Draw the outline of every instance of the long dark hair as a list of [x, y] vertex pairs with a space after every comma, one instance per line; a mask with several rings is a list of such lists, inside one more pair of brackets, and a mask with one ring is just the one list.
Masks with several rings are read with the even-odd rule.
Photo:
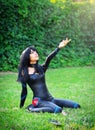
[[[38, 54], [38, 52], [35, 47], [31, 46], [27, 48], [22, 52], [22, 53], [20, 57], [20, 63], [18, 69], [18, 77], [17, 81], [20, 82], [27, 82], [28, 76], [28, 68], [30, 65], [30, 56], [31, 50], [36, 51]], [[38, 63], [37, 61], [36, 65], [36, 67]]]

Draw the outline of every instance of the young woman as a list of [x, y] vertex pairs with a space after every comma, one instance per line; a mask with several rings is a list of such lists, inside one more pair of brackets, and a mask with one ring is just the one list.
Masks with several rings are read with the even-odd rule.
[[32, 103], [26, 108], [30, 111], [33, 112], [43, 112], [58, 113], [63, 112], [61, 113], [66, 114], [62, 109], [64, 108], [62, 107], [75, 108], [80, 108], [80, 105], [77, 103], [69, 100], [57, 99], [52, 96], [49, 92], [47, 88], [47, 87], [45, 79], [45, 73], [47, 70], [51, 60], [57, 54], [59, 50], [67, 45], [70, 41], [71, 40], [66, 38], [66, 40], [63, 40], [59, 45], [46, 59], [45, 63], [43, 65], [39, 65], [38, 60], [39, 62], [39, 55], [37, 51], [34, 47], [31, 47], [31, 46], [25, 49], [22, 53], [20, 60], [19, 70], [18, 77], [18, 81], [21, 82], [22, 86], [21, 98], [20, 103], [20, 108], [23, 107], [27, 94], [27, 83], [33, 92], [33, 96]]

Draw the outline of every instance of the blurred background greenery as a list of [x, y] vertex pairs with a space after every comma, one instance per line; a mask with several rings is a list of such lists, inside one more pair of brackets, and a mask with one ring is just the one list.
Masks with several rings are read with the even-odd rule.
[[40, 63], [44, 62], [45, 58], [49, 53], [55, 49], [61, 40], [67, 37], [72, 39], [71, 43], [67, 46], [61, 51], [59, 53], [56, 57], [56, 58], [57, 59], [52, 61], [51, 66], [52, 68], [78, 66], [91, 66], [95, 65], [95, 1], [93, 0], [39, 0], [5, 0], [0, 0], [0, 71], [9, 71], [7, 70], [15, 71], [17, 70], [19, 62], [19, 58], [22, 51], [27, 47], [31, 45], [33, 45], [38, 49], [40, 57], [41, 57]]

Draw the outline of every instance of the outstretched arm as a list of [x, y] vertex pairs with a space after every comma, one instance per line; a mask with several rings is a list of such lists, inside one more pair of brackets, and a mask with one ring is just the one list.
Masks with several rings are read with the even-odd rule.
[[44, 71], [46, 71], [50, 63], [50, 62], [54, 56], [58, 53], [59, 50], [67, 45], [71, 40], [71, 39], [66, 38], [66, 40], [62, 40], [59, 44], [57, 48], [47, 57], [45, 63], [43, 65]]

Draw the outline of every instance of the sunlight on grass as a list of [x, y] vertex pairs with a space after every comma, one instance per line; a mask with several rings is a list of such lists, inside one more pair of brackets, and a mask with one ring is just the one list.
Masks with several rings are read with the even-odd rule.
[[[76, 68], [67, 68], [53, 69], [49, 69], [46, 74], [47, 83], [49, 90], [54, 97], [58, 98], [69, 99], [77, 102], [81, 104], [81, 109], [74, 109], [64, 108], [64, 110], [69, 114], [66, 116], [62, 116], [62, 114], [39, 113], [30, 113], [24, 108], [31, 103], [32, 95], [32, 91], [31, 93], [29, 86], [28, 89], [28, 95], [26, 100], [25, 105], [21, 110], [19, 107], [20, 96], [21, 90], [21, 86], [20, 84], [16, 82], [17, 74], [15, 73], [0, 73], [0, 129], [5, 130], [94, 130], [95, 128], [95, 77], [95, 67], [80, 67]], [[50, 119], [54, 119], [59, 121], [62, 125], [59, 127], [54, 125], [49, 122]]]

